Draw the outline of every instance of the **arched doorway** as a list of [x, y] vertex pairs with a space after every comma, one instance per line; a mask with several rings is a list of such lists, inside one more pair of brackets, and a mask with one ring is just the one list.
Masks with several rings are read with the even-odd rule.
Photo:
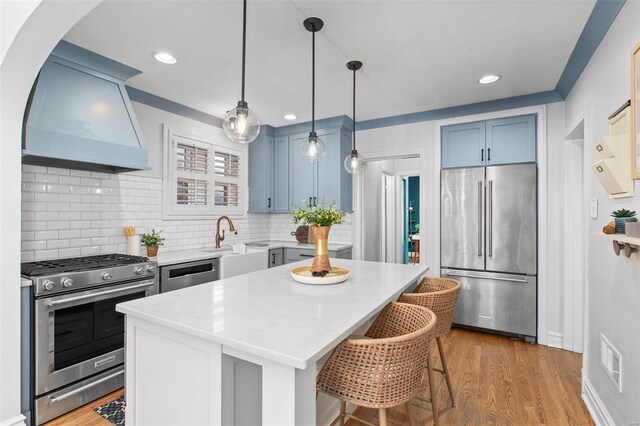
[[63, 1], [44, 0], [25, 2], [8, 2], [0, 5], [0, 12], [3, 16], [0, 37], [7, 48], [0, 51], [0, 138], [0, 277], [0, 328], [0, 426], [24, 425], [23, 417], [20, 413], [20, 306], [21, 154], [21, 140], [23, 116], [29, 92], [42, 65], [56, 44], [76, 23], [101, 2], [101, 0]]

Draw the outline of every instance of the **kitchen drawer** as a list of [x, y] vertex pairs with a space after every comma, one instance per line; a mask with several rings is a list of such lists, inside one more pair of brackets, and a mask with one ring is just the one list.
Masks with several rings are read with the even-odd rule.
[[284, 249], [285, 259], [286, 264], [308, 259], [314, 257], [314, 249], [305, 249], [289, 248]]
[[270, 249], [268, 254], [269, 256], [268, 263], [269, 261], [268, 266], [270, 268], [283, 265], [284, 263], [284, 251], [283, 247], [278, 249]]
[[443, 270], [443, 276], [452, 278], [460, 281], [462, 286], [457, 303], [453, 321], [456, 324], [470, 326], [525, 336], [536, 336], [537, 318], [536, 312], [537, 288], [536, 277], [528, 276], [454, 270]]
[[[314, 257], [314, 249], [306, 249], [286, 248], [284, 251], [285, 264], [296, 262]], [[329, 258], [350, 259], [352, 258], [352, 248], [335, 251], [328, 251]]]

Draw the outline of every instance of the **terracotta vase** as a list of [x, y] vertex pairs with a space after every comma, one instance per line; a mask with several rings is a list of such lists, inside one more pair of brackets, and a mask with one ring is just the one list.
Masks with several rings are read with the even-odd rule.
[[311, 268], [311, 272], [330, 272], [331, 270], [328, 253], [328, 239], [330, 228], [330, 226], [316, 227], [310, 227], [315, 240], [315, 251], [314, 260]]
[[148, 257], [156, 257], [158, 252], [159, 248], [158, 246], [153, 247], [151, 246], [147, 246], [146, 248]]

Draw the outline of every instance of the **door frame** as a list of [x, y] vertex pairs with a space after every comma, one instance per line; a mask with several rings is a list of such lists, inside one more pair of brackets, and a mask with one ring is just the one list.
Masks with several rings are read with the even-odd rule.
[[[381, 233], [381, 249], [380, 258], [384, 262], [389, 263], [389, 257], [394, 261], [390, 263], [396, 263], [396, 251], [392, 251], [391, 257], [389, 255], [388, 246], [388, 240], [395, 241], [397, 232], [396, 227], [388, 227], [389, 215], [395, 223], [396, 217], [396, 209], [389, 209], [389, 194], [391, 197], [391, 202], [392, 206], [395, 206], [397, 202], [396, 195], [396, 186], [395, 175], [392, 171], [386, 170], [383, 166], [381, 178], [382, 179], [381, 194], [381, 223], [384, 224], [384, 232]], [[390, 180], [392, 182], [390, 194], [387, 186]]]
[[[535, 105], [537, 106], [526, 107], [451, 118], [434, 121], [433, 172], [433, 185], [436, 190], [435, 194], [440, 194], [441, 146], [441, 128], [444, 126], [475, 121], [488, 120], [528, 114], [537, 114], [536, 133], [537, 138], [536, 149], [538, 176], [538, 212], [537, 216], [538, 226], [538, 260], [537, 318], [538, 322], [537, 331], [537, 339], [540, 344], [547, 345], [549, 340], [548, 336], [547, 313], [548, 309], [547, 298], [547, 289], [549, 276], [548, 271], [548, 258], [556, 255], [554, 250], [550, 251], [548, 246], [547, 193], [548, 170], [547, 165], [547, 105]], [[435, 223], [435, 230], [438, 254], [438, 263], [433, 263], [432, 271], [436, 277], [440, 275], [439, 249], [440, 235], [440, 197], [436, 195], [432, 200], [434, 205], [430, 210], [437, 212], [433, 216]]]
[[[562, 262], [564, 271], [563, 288], [564, 303], [563, 322], [563, 333], [561, 347], [566, 350], [582, 353], [586, 344], [587, 333], [586, 332], [587, 324], [585, 320], [587, 287], [588, 283], [588, 267], [587, 263], [589, 246], [590, 192], [590, 171], [588, 167], [590, 154], [587, 143], [590, 139], [588, 132], [589, 109], [587, 109], [566, 129], [562, 152], [564, 200], [566, 204], [579, 205], [579, 215], [582, 221], [576, 223], [575, 216], [568, 208], [563, 208], [563, 257]], [[582, 180], [582, 191], [567, 191], [572, 180], [577, 178]], [[578, 236], [578, 246], [582, 247], [581, 251], [570, 250], [568, 244]], [[582, 155], [578, 165], [574, 154], [576, 150], [575, 145], [581, 145]], [[575, 277], [576, 263], [582, 276]]]
[[[391, 160], [411, 158], [418, 158], [419, 162], [419, 172], [415, 174], [419, 176], [421, 180], [420, 197], [420, 223], [426, 223], [426, 217], [434, 215], [430, 211], [428, 216], [426, 212], [427, 187], [421, 183], [428, 181], [427, 171], [426, 150], [422, 148], [416, 148], [414, 149], [407, 149], [371, 152], [361, 156], [363, 161], [363, 167], [367, 167], [367, 163], [374, 161]], [[364, 180], [361, 172], [353, 175], [353, 258], [357, 260], [362, 260], [364, 251], [363, 242], [364, 229], [363, 212], [365, 207], [362, 200]], [[439, 241], [432, 236], [432, 232], [427, 232], [421, 225], [420, 235], [421, 241], [425, 241], [427, 236], [432, 237], [428, 248], [426, 254], [422, 254], [425, 246], [421, 243], [420, 252], [420, 265], [439, 265]], [[430, 268], [426, 275], [434, 276], [433, 267]]]
[[[398, 221], [397, 227], [398, 235], [402, 235], [402, 243], [397, 253], [402, 257], [402, 263], [404, 263], [405, 256], [407, 256], [407, 264], [410, 264], [410, 260], [405, 250], [404, 240], [407, 236], [405, 234], [405, 223], [408, 217], [408, 216], [404, 209], [404, 200], [405, 194], [403, 193], [404, 189], [402, 183], [403, 179], [407, 180], [406, 196], [408, 199], [408, 177], [417, 177], [420, 183], [419, 202], [419, 206], [421, 206], [422, 200], [422, 184], [419, 171], [415, 171], [411, 170], [407, 171], [402, 170], [396, 172], [395, 177], [396, 189], [398, 193], [396, 196], [397, 203], [396, 204], [398, 208], [396, 213], [398, 218], [402, 218], [402, 221]], [[401, 263], [397, 258], [397, 263]], [[420, 221], [421, 216], [419, 218]]]

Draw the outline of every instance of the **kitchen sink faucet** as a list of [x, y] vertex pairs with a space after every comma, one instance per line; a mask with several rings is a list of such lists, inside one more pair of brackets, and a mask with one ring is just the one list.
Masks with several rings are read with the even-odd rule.
[[218, 218], [216, 226], [216, 234], [215, 239], [216, 243], [215, 247], [220, 249], [221, 245], [220, 242], [224, 241], [225, 237], [225, 232], [223, 229], [222, 234], [221, 236], [220, 234], [220, 223], [222, 219], [226, 219], [229, 225], [229, 228], [230, 232], [233, 232], [237, 234], [237, 232], [231, 219], [231, 218], [225, 215]]

